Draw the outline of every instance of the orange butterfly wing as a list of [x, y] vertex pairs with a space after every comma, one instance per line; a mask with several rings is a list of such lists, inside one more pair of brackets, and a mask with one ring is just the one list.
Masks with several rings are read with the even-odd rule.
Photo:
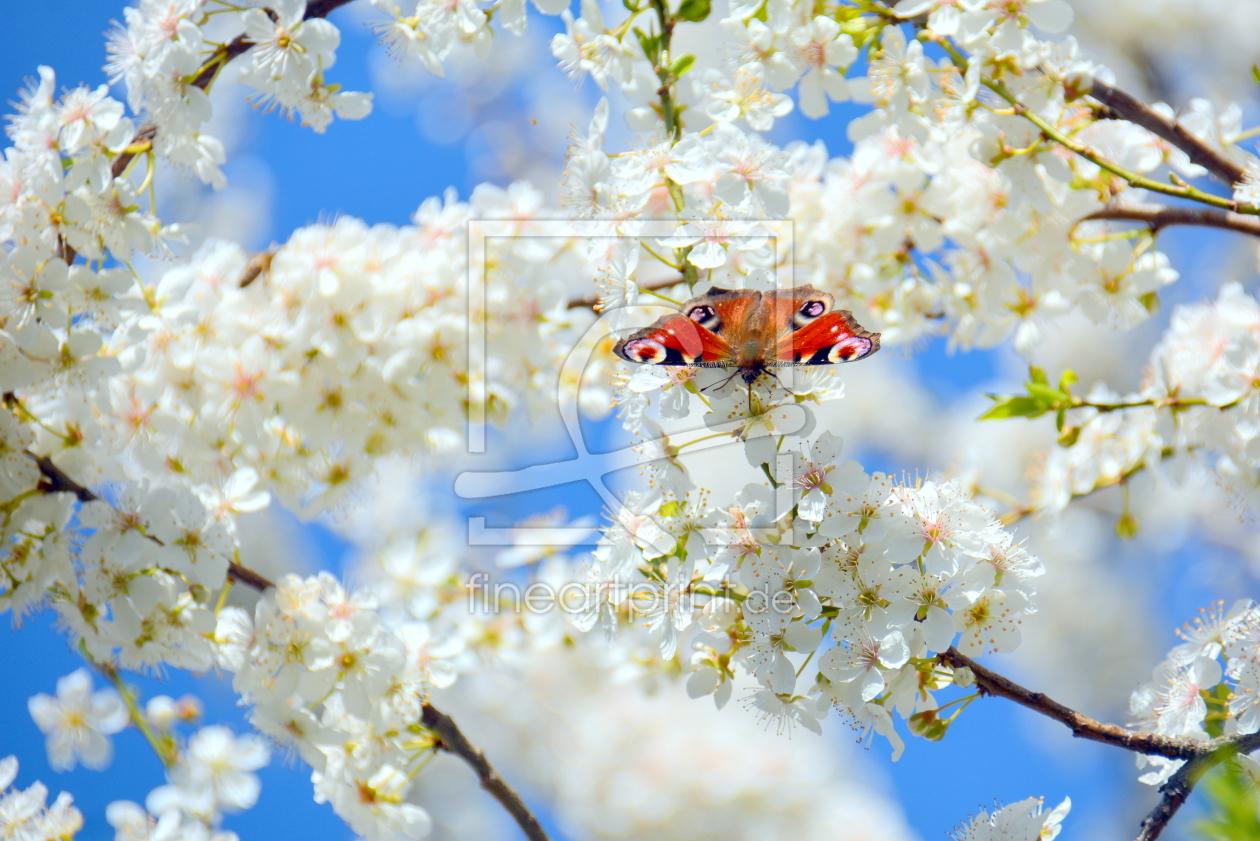
[[768, 365], [828, 365], [855, 361], [871, 355], [880, 349], [880, 334], [866, 330], [857, 323], [850, 312], [841, 310], [826, 313], [811, 320], [803, 326], [780, 336]]

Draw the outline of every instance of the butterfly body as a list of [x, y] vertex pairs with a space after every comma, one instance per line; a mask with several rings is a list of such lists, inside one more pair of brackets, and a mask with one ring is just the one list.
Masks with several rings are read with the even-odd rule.
[[619, 341], [614, 350], [619, 357], [635, 363], [680, 366], [735, 368], [745, 382], [751, 384], [771, 368], [837, 364], [861, 359], [879, 350], [880, 334], [863, 329], [848, 311], [832, 311], [834, 297], [808, 285], [791, 289], [766, 292], [713, 288], [683, 305], [681, 313], [669, 315]]

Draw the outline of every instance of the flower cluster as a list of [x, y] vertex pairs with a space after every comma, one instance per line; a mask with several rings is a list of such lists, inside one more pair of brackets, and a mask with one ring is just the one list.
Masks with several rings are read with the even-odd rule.
[[1260, 467], [1260, 304], [1236, 283], [1224, 285], [1216, 302], [1178, 307], [1164, 336], [1152, 351], [1145, 380], [1138, 392], [1122, 396], [1098, 386], [1090, 393], [1083, 408], [1071, 410], [1068, 417], [1075, 439], [1050, 454], [1039, 471], [1036, 490], [1038, 507], [1051, 511], [1061, 510], [1071, 498], [1127, 479], [1141, 469], [1158, 471], [1163, 461], [1180, 458], [1203, 465], [1244, 505], [1255, 508]]
[[1052, 841], [1060, 834], [1062, 821], [1070, 810], [1071, 802], [1069, 797], [1049, 812], [1044, 812], [1042, 799], [1033, 797], [1007, 805], [991, 813], [982, 811], [952, 835], [958, 841], [1024, 841], [1028, 839], [1041, 839]]
[[620, 614], [641, 620], [659, 631], [662, 657], [671, 658], [680, 650], [693, 696], [712, 694], [720, 707], [730, 698], [739, 675], [751, 677], [759, 686], [747, 699], [765, 718], [818, 730], [819, 720], [833, 704], [863, 727], [887, 736], [900, 754], [901, 743], [891, 724], [893, 711], [907, 717], [937, 709], [932, 691], [950, 683], [950, 672], [933, 666], [933, 657], [956, 643], [962, 652], [1009, 651], [1019, 644], [1021, 619], [1032, 611], [1040, 564], [955, 482], [900, 485], [879, 474], [869, 475], [856, 462], [839, 460], [840, 441], [825, 431], [770, 484], [748, 484], [730, 500], [709, 502], [714, 494], [687, 488], [685, 475], [628, 504], [621, 520], [606, 530], [588, 571], [584, 609], [575, 616], [580, 627], [590, 628], [601, 618], [609, 629]]
[[[189, 841], [237, 841], [236, 833], [219, 829], [223, 814], [251, 808], [258, 801], [260, 782], [253, 772], [266, 765], [270, 757], [269, 749], [261, 738], [253, 735], [236, 736], [225, 726], [206, 726], [197, 731], [182, 748], [167, 772], [168, 783], [151, 791], [143, 807], [131, 801], [115, 801], [107, 807], [106, 818], [115, 831], [115, 841], [140, 841], [154, 837], [185, 839]], [[152, 717], [153, 708], [165, 706], [171, 699], [160, 696], [149, 703], [150, 725], [169, 737], [169, 727], [161, 726], [164, 719]]]
[[[469, 0], [442, 3], [437, 0], [371, 0], [372, 5], [389, 17], [373, 25], [382, 42], [392, 54], [415, 56], [428, 71], [439, 77], [444, 75], [443, 62], [457, 45], [470, 45], [479, 58], [486, 59], [493, 45], [494, 31], [490, 25], [490, 14]], [[492, 9], [506, 30], [516, 35], [524, 34], [527, 25], [525, 0], [506, 0]], [[567, 0], [532, 0], [532, 4], [544, 14], [559, 15], [570, 6]]]
[[429, 624], [415, 620], [390, 629], [381, 619], [375, 598], [365, 591], [348, 593], [326, 572], [308, 580], [289, 575], [259, 601], [253, 617], [237, 607], [220, 611], [216, 636], [220, 666], [234, 674], [233, 687], [246, 702], [254, 704], [251, 723], [310, 764], [317, 802], [329, 802], [354, 831], [367, 839], [418, 838], [428, 833], [432, 822], [426, 810], [406, 800], [413, 781], [408, 769], [419, 754], [434, 747], [433, 739], [421, 725], [422, 708], [435, 681], [445, 684], [453, 677], [444, 669], [430, 670], [429, 662], [444, 649], [431, 637]]
[[23, 791], [11, 788], [18, 771], [18, 760], [10, 755], [0, 760], [0, 815], [4, 815], [3, 832], [5, 838], [21, 839], [73, 838], [83, 826], [82, 814], [72, 805], [73, 799], [68, 793], [62, 792], [50, 807], [46, 803], [48, 788], [38, 781]]
[[[1133, 691], [1128, 709], [1136, 727], [1161, 735], [1205, 740], [1216, 736], [1249, 734], [1260, 731], [1260, 605], [1245, 599], [1225, 610], [1223, 602], [1216, 604], [1178, 632], [1183, 642], [1172, 649], [1152, 673], [1151, 680]], [[1139, 780], [1149, 785], [1162, 786], [1185, 762], [1158, 756], [1138, 755], [1138, 768], [1152, 766]]]
[[[235, 497], [259, 483], [294, 508], [314, 513], [336, 502], [371, 473], [381, 456], [438, 453], [458, 447], [471, 414], [470, 393], [481, 393], [482, 422], [500, 422], [538, 393], [528, 385], [555, 368], [591, 318], [589, 313], [548, 314], [543, 307], [578, 275], [578, 263], [557, 260], [568, 241], [529, 237], [528, 218], [541, 211], [540, 195], [523, 184], [508, 189], [480, 188], [469, 202], [428, 200], [416, 211], [414, 227], [369, 226], [351, 218], [300, 229], [270, 257], [267, 271], [244, 289], [237, 283], [249, 261], [237, 246], [210, 242], [186, 265], [168, 270], [150, 292], [151, 305], [144, 316], [129, 322], [114, 342], [132, 364], [111, 382], [110, 436], [133, 477], [158, 474], [164, 481], [190, 484], [222, 515], [244, 510]], [[485, 306], [469, 307], [470, 281], [486, 269], [468, 262], [467, 239], [470, 218], [516, 218], [522, 235], [503, 239], [485, 257], [506, 270], [518, 268], [515, 281], [486, 291]], [[479, 326], [487, 347], [468, 356]], [[549, 342], [529, 341], [538, 329], [550, 330]]]

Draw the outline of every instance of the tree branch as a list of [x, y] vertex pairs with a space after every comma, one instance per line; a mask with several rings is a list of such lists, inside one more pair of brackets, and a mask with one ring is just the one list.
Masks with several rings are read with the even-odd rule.
[[[482, 786], [494, 797], [513, 818], [530, 841], [548, 841], [548, 837], [541, 825], [514, 790], [503, 781], [481, 752], [471, 744], [451, 717], [427, 702], [422, 707], [422, 723], [439, 737], [436, 746], [463, 759], [476, 773]], [[27, 455], [35, 461], [44, 477], [38, 488], [46, 493], [73, 493], [82, 503], [100, 500], [99, 496], [70, 477], [47, 456], [38, 456], [28, 451]], [[233, 562], [229, 567], [229, 577], [260, 592], [275, 584], [257, 572]]]
[[1191, 225], [1217, 228], [1260, 237], [1260, 217], [1239, 214], [1214, 208], [1173, 207], [1161, 205], [1109, 205], [1083, 218], [1082, 221], [1093, 220], [1127, 220], [1145, 222], [1155, 233], [1163, 228], [1178, 225]]
[[438, 747], [458, 756], [471, 766], [478, 776], [481, 784], [512, 816], [530, 841], [547, 841], [547, 836], [541, 825], [521, 799], [498, 775], [479, 750], [470, 743], [451, 717], [441, 712], [427, 702], [423, 707], [422, 723], [439, 737]]
[[1051, 699], [1042, 693], [1032, 691], [986, 668], [952, 647], [939, 655], [940, 661], [956, 668], [967, 667], [975, 674], [977, 687], [985, 694], [1005, 698], [1062, 723], [1070, 729], [1074, 737], [1100, 742], [1139, 753], [1177, 759], [1190, 759], [1202, 753], [1204, 745], [1212, 744], [1184, 738], [1176, 738], [1132, 731], [1116, 725], [1099, 722], [1081, 714]]
[[[239, 34], [202, 66], [192, 84], [204, 91], [216, 77], [222, 68], [232, 60], [250, 49], [255, 44]], [[150, 149], [157, 132], [155, 126], [149, 121], [142, 123], [127, 148], [114, 159], [111, 166], [112, 178], [120, 178], [138, 152]], [[303, 19], [323, 18], [339, 7], [348, 4], [352, 0], [311, 0], [307, 5]], [[67, 264], [72, 264], [76, 256], [76, 250], [67, 244], [62, 245], [62, 257]]]
[[1142, 822], [1137, 841], [1154, 841], [1188, 798], [1195, 785], [1208, 771], [1234, 756], [1260, 748], [1260, 732], [1205, 741], [1138, 732], [1091, 719], [1039, 693], [1030, 690], [986, 668], [952, 647], [938, 656], [940, 661], [954, 667], [970, 669], [982, 694], [1006, 698], [1068, 726], [1074, 736], [1123, 748], [1139, 753], [1183, 760], [1185, 764], [1161, 787], [1162, 799]]
[[1185, 152], [1191, 161], [1206, 169], [1216, 177], [1231, 187], [1242, 180], [1244, 168], [1233, 162], [1174, 120], [1169, 120], [1129, 94], [1095, 79], [1089, 95], [1105, 107], [1099, 116], [1123, 119], [1140, 126]]
[[[38, 456], [28, 451], [27, 455], [35, 461], [43, 477], [38, 487], [43, 493], [73, 493], [79, 501], [84, 503], [99, 500], [99, 496], [70, 477], [55, 464], [49, 456]], [[260, 592], [274, 585], [264, 576], [231, 560], [228, 571], [229, 577]], [[152, 536], [146, 536], [152, 541], [161, 544], [160, 540]]]

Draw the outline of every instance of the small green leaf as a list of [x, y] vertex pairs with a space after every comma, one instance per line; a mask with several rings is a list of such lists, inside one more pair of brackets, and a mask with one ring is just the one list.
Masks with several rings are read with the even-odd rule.
[[1252, 75], [1254, 80], [1258, 83], [1260, 83], [1260, 65], [1253, 64], [1252, 69]]
[[1047, 405], [1047, 409], [1060, 404], [1067, 402], [1067, 396], [1058, 390], [1047, 385], [1036, 383], [1028, 383], [1027, 388], [1030, 396], [1042, 401]]
[[1056, 413], [1056, 418], [1055, 422], [1056, 430], [1062, 434], [1066, 416], [1066, 409], [1062, 408], [1059, 408]]
[[689, 53], [683, 55], [671, 64], [668, 71], [676, 78], [680, 78], [695, 64], [695, 56]]
[[649, 36], [636, 26], [633, 31], [640, 46], [648, 60], [654, 65], [658, 58], [660, 46], [660, 35]]
[[1046, 413], [1048, 409], [1043, 402], [1027, 396], [1013, 396], [1005, 399], [980, 416], [979, 420], [996, 420], [1017, 417], [1037, 417]]
[[1067, 431], [1063, 431], [1058, 440], [1059, 447], [1068, 448], [1073, 447], [1079, 438], [1081, 431], [1081, 427], [1068, 427]]
[[1139, 301], [1149, 313], [1154, 314], [1158, 312], [1160, 303], [1157, 293], [1153, 292], [1149, 292], [1139, 297]]
[[622, 0], [623, 6], [629, 11], [633, 13], [639, 11], [638, 5], [632, 0]]
[[711, 9], [711, 4], [710, 0], [683, 0], [678, 10], [676, 17], [681, 20], [685, 20], [695, 22], [700, 22], [704, 20], [709, 16]]
[[1037, 366], [1030, 366], [1029, 371], [1030, 381], [1035, 384], [1048, 385], [1049, 382], [1044, 370]]
[[1066, 369], [1062, 375], [1059, 384], [1059, 390], [1065, 394], [1070, 394], [1070, 386], [1078, 382], [1078, 375], [1071, 369]]

